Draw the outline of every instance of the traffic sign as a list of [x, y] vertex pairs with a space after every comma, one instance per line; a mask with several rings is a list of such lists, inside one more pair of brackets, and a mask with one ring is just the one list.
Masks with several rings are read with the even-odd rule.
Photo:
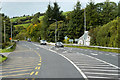
[[68, 38], [67, 36], [64, 37], [66, 41]]
[[9, 39], [12, 40], [11, 36]]

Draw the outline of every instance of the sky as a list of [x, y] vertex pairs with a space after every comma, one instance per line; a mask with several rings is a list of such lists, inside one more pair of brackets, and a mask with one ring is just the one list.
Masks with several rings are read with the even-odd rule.
[[[48, 1], [55, 2], [53, 1], [62, 2], [77, 2], [78, 0], [0, 0], [3, 2], [50, 2]], [[97, 3], [100, 2], [104, 2], [106, 0], [92, 0]], [[83, 3], [88, 2], [91, 0], [79, 0], [81, 2], [85, 2]], [[109, 1], [119, 2], [120, 0], [111, 0]]]
[[[19, 16], [23, 16], [24, 14], [26, 15], [30, 15], [34, 14], [38, 12], [44, 13], [47, 9], [47, 5], [48, 5], [50, 1], [52, 5], [54, 1], [55, 3], [55, 1], [58, 2], [58, 6], [59, 5], [61, 10], [65, 12], [67, 11], [71, 11], [73, 10], [75, 5], [78, 0], [4, 0], [0, 0], [1, 3], [0, 3], [0, 7], [2, 7], [2, 10], [0, 12], [1, 12], [10, 17]], [[84, 6], [91, 0], [79, 0], [81, 2], [82, 6], [82, 8], [86, 7]], [[104, 2], [107, 0], [93, 0], [95, 3]], [[120, 1], [118, 0], [109, 0], [117, 3]], [[23, 3], [20, 3], [21, 2]], [[25, 3], [26, 2], [28, 3]]]

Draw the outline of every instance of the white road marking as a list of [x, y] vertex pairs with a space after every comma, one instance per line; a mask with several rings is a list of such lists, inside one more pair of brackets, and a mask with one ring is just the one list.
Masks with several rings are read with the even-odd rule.
[[[82, 70], [75, 65], [72, 61], [63, 55], [60, 54], [55, 51], [47, 49], [45, 50], [48, 50], [52, 52], [56, 53], [61, 56], [68, 60], [80, 73], [85, 79], [86, 80], [88, 80], [86, 75], [82, 72]], [[39, 46], [37, 45], [33, 43], [34, 45]], [[42, 48], [43, 48], [43, 47], [42, 46]]]
[[112, 74], [114, 73], [107, 73], [103, 72], [105, 73], [93, 72], [83, 72], [86, 74], [91, 74], [98, 75], [96, 74], [103, 75], [112, 75], [110, 76], [115, 75], [120, 75], [118, 73], [114, 74], [116, 73]]
[[91, 53], [91, 55], [97, 55], [99, 54]]
[[99, 78], [107, 79], [105, 78], [110, 79], [112, 79], [110, 77], [106, 77], [96, 76], [87, 76], [90, 78], [94, 78], [101, 79]]
[[40, 48], [35, 48], [38, 49]]
[[118, 69], [120, 69], [120, 67], [117, 66], [107, 62], [94, 57], [87, 55], [84, 54], [84, 55], [89, 57], [93, 59], [97, 59], [95, 60], [102, 62], [106, 64], [110, 64], [109, 65], [114, 67]]
[[117, 55], [113, 55], [111, 56], [115, 56]]
[[111, 55], [109, 54], [105, 53], [107, 54], [104, 55]]
[[95, 71], [99, 71], [112, 72], [117, 72], [117, 74], [119, 70], [115, 69], [111, 70], [113, 69], [106, 69], [108, 70], [104, 69], [81, 69], [86, 72]]

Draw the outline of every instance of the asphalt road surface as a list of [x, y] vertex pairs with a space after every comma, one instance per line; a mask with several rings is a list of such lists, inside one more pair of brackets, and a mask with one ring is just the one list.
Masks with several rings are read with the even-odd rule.
[[[17, 43], [17, 46], [15, 51], [11, 53], [8, 57], [8, 60], [1, 65], [2, 67], [1, 73], [0, 77], [5, 78], [83, 78], [83, 77], [73, 64], [72, 64], [67, 60], [61, 56], [53, 52], [37, 46], [35, 45], [31, 42], [29, 42], [21, 41]], [[39, 45], [38, 43], [37, 45]]]
[[82, 78], [86, 79], [97, 80], [95, 79], [103, 80], [107, 79], [118, 80], [120, 79], [120, 71], [119, 62], [120, 58], [118, 53], [105, 52], [101, 51], [90, 50], [86, 49], [72, 48], [66, 48], [68, 47], [62, 48], [55, 48], [54, 46], [46, 45], [41, 45], [38, 43], [21, 41], [17, 43], [17, 47], [15, 51], [11, 53], [8, 57], [8, 60], [1, 65], [2, 67], [1, 74], [0, 76], [6, 78], [64, 78], [64, 80], [65, 80], [65, 78], [77, 78], [81, 80]]

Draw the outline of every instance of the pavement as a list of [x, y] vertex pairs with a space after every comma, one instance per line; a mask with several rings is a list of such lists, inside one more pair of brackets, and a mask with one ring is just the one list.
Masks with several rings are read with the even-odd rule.
[[21, 41], [17, 43], [17, 47], [15, 51], [8, 55], [8, 60], [1, 65], [2, 68], [0, 77], [7, 78], [53, 78], [51, 79], [57, 78], [56, 80], [62, 79], [65, 80], [68, 78], [69, 78], [68, 80], [72, 79], [74, 80], [78, 79], [79, 80], [84, 79], [89, 80], [120, 80], [120, 64], [119, 66], [120, 54], [118, 53], [107, 52], [101, 51], [91, 50], [87, 49], [73, 48], [67, 48], [69, 47], [61, 48], [55, 48], [54, 46], [48, 45], [40, 45], [39, 43], [33, 42], [29, 42]]

